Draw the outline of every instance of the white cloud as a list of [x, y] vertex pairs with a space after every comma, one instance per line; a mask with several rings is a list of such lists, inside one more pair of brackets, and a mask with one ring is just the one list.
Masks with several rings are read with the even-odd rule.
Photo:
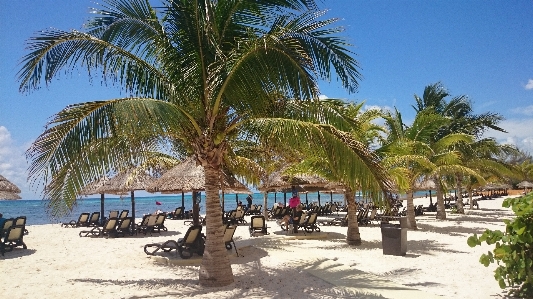
[[17, 146], [11, 136], [10, 131], [5, 127], [0, 125], [0, 174], [20, 188], [22, 192], [20, 195], [24, 199], [36, 199], [37, 197], [34, 192], [30, 191], [27, 182], [26, 172], [27, 164], [24, 153], [26, 149], [22, 146]]
[[525, 107], [521, 107], [510, 110], [514, 113], [530, 116], [533, 116], [533, 105], [532, 105]]
[[525, 89], [528, 90], [529, 90], [533, 89], [533, 79], [529, 79], [527, 84], [525, 85]]
[[324, 100], [324, 99], [328, 99], [329, 97], [326, 95], [319, 95], [319, 99]]
[[503, 121], [498, 125], [509, 133], [504, 133], [491, 130], [485, 133], [485, 137], [491, 137], [495, 138], [499, 142], [506, 144], [511, 144], [516, 146], [520, 149], [533, 155], [533, 118], [518, 118], [514, 119], [509, 119]]

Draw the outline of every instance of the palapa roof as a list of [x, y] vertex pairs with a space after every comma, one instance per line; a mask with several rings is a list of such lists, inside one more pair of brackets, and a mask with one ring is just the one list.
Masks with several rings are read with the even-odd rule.
[[[205, 174], [203, 166], [197, 165], [195, 157], [189, 157], [181, 163], [167, 171], [159, 178], [155, 180], [145, 189], [150, 192], [162, 192], [166, 193], [175, 192], [188, 192], [205, 190]], [[252, 193], [245, 185], [240, 182], [233, 176], [223, 173], [221, 179], [220, 185], [222, 190], [226, 193]]]
[[110, 179], [109, 177], [105, 176], [101, 177], [101, 178], [90, 183], [83, 188], [80, 193], [82, 195], [87, 195], [100, 194], [96, 191], [105, 185]]
[[4, 177], [1, 174], [0, 176], [0, 191], [5, 191], [15, 193], [20, 193], [21, 191], [16, 185], [12, 183]]
[[421, 181], [416, 181], [414, 185], [414, 191], [421, 190], [434, 190], [436, 189], [436, 185], [433, 179], [426, 179]]
[[16, 185], [12, 183], [4, 177], [5, 176], [0, 175], [0, 199], [11, 200], [21, 199], [21, 197], [17, 194], [21, 192], [21, 191]]
[[97, 189], [94, 189], [92, 194], [98, 194], [111, 193], [115, 194], [120, 193], [124, 193], [130, 191], [141, 190], [145, 190], [149, 184], [153, 182], [154, 178], [145, 172], [134, 168], [133, 168], [126, 171], [122, 171], [110, 179]]
[[12, 192], [4, 191], [0, 191], [0, 200], [17, 200], [22, 198], [17, 194]]
[[528, 181], [524, 181], [520, 182], [517, 186], [521, 188], [533, 188], [533, 183], [532, 183]]
[[322, 191], [328, 189], [324, 187], [329, 183], [326, 179], [313, 175], [293, 175], [291, 176], [283, 174], [283, 170], [275, 172], [268, 176], [266, 180], [263, 183], [258, 189], [263, 192], [290, 192], [293, 185], [296, 188], [302, 188], [301, 192], [316, 190]]

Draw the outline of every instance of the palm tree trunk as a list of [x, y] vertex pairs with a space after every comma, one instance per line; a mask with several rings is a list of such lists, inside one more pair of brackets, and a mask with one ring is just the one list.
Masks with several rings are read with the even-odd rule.
[[414, 196], [413, 190], [409, 190], [407, 193], [407, 224], [408, 228], [412, 229], [417, 230], [417, 226], [415, 217], [414, 202], [413, 200]]
[[469, 202], [470, 206], [469, 209], [472, 210], [473, 208], [473, 199], [471, 186], [468, 190], [469, 196]]
[[205, 250], [200, 268], [199, 275], [200, 285], [207, 287], [217, 287], [229, 285], [234, 282], [234, 279], [231, 266], [223, 240], [224, 228], [222, 220], [222, 213], [220, 208], [218, 179], [220, 171], [219, 166], [208, 165], [204, 165], [205, 176], [206, 208], [206, 237]]
[[434, 177], [434, 179], [436, 187], [437, 207], [436, 219], [443, 220], [447, 219], [446, 218], [445, 206], [444, 201], [443, 193], [440, 182], [440, 178], [438, 175]]
[[268, 205], [268, 192], [266, 192], [264, 193], [263, 204], [263, 215], [266, 221], [268, 218], [268, 213], [267, 209]]
[[352, 245], [361, 245], [361, 239], [357, 219], [357, 208], [355, 200], [355, 196], [351, 188], [346, 188], [345, 199], [347, 203], [348, 211], [347, 210], [348, 218], [347, 240], [347, 244]]
[[462, 193], [462, 188], [463, 176], [461, 175], [457, 175], [456, 178], [457, 182], [457, 186], [458, 196], [456, 203], [457, 213], [464, 214], [464, 207]]

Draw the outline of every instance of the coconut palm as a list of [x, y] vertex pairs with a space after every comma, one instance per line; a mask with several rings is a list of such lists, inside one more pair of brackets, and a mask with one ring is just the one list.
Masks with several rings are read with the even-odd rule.
[[[450, 95], [440, 83], [436, 83], [425, 87], [422, 99], [415, 94], [416, 106], [413, 107], [417, 113], [425, 109], [432, 109], [438, 114], [449, 118], [450, 122], [446, 125], [440, 128], [437, 133], [433, 135], [432, 142], [436, 142], [445, 137], [452, 134], [466, 134], [479, 139], [486, 130], [491, 129], [506, 132], [496, 124], [503, 119], [500, 115], [493, 113], [488, 113], [477, 115], [473, 114], [472, 104], [466, 96], [462, 95], [454, 97], [448, 101], [445, 99]], [[441, 189], [437, 188], [437, 208], [442, 207], [441, 211], [437, 213], [437, 217], [445, 217], [444, 206], [444, 202], [439, 203], [439, 197], [443, 202], [443, 195], [439, 193]], [[460, 181], [461, 174], [453, 176]], [[462, 205], [462, 195], [459, 191], [460, 201]]]
[[279, 94], [298, 99], [317, 99], [319, 78], [329, 80], [335, 73], [342, 87], [353, 93], [357, 88], [359, 79], [358, 64], [352, 57], [345, 39], [336, 35], [343, 29], [331, 26], [337, 19], [323, 19], [325, 12], [319, 10], [313, 0], [201, 1], [162, 1], [163, 8], [153, 8], [147, 0], [104, 0], [101, 8], [91, 10], [97, 15], [87, 22], [85, 32], [48, 29], [28, 41], [30, 52], [24, 57], [19, 75], [22, 92], [34, 90], [44, 81], [48, 83], [61, 72], [70, 72], [84, 67], [90, 75], [100, 74], [104, 84], [120, 85], [129, 96], [124, 98], [70, 105], [52, 118], [45, 131], [33, 144], [27, 153], [30, 162], [30, 179], [35, 183], [41, 182], [46, 186], [42, 197], [72, 206], [83, 186], [101, 175], [103, 170], [120, 168], [146, 160], [144, 151], [155, 144], [164, 152], [169, 145], [195, 155], [198, 163], [204, 167], [206, 184], [206, 247], [199, 273], [200, 284], [204, 286], [223, 286], [233, 282], [232, 270], [222, 241], [223, 229], [217, 182], [226, 154], [232, 151], [232, 144], [244, 136], [244, 131], [251, 128], [264, 132], [269, 139], [297, 146], [301, 143], [327, 145], [327, 152], [337, 165], [343, 164], [339, 154], [350, 154], [339, 135], [299, 120], [271, 119]]
[[430, 160], [432, 152], [429, 147], [432, 137], [441, 127], [449, 122], [448, 119], [437, 114], [431, 109], [419, 111], [411, 126], [407, 126], [403, 122], [401, 113], [397, 110], [393, 113], [387, 113], [384, 117], [388, 134], [384, 140], [384, 143], [378, 150], [383, 159], [384, 164], [395, 179], [399, 191], [407, 193], [407, 223], [409, 228], [413, 229], [417, 229], [413, 199], [417, 184], [438, 167]]
[[[510, 165], [495, 158], [505, 152], [515, 151], [512, 147], [499, 144], [492, 138], [484, 138], [476, 141], [470, 144], [460, 144], [455, 148], [460, 152], [463, 165], [481, 174], [486, 178], [490, 175], [501, 180], [505, 178], [516, 177], [516, 173]], [[472, 195], [471, 197], [472, 186], [471, 182], [479, 182], [478, 178], [459, 172], [454, 174], [453, 178], [456, 185], [456, 190], [463, 190], [463, 186], [466, 186], [469, 193], [469, 201], [472, 202]], [[458, 196], [456, 204], [458, 213], [464, 214], [464, 205], [462, 196], [462, 192], [457, 192]], [[470, 204], [470, 210], [474, 206]], [[479, 183], [485, 183], [483, 181]]]
[[[346, 241], [350, 245], [361, 245], [361, 239], [357, 219], [357, 208], [355, 198], [355, 190], [362, 190], [363, 195], [368, 198], [372, 198], [377, 204], [383, 200], [384, 195], [392, 189], [391, 181], [381, 164], [379, 158], [369, 147], [376, 139], [382, 128], [371, 121], [382, 115], [378, 110], [361, 111], [362, 104], [346, 103], [339, 100], [330, 99], [310, 104], [314, 106], [306, 111], [321, 111], [320, 115], [327, 115], [327, 117], [317, 117], [316, 119], [306, 118], [307, 121], [316, 124], [343, 142], [339, 145], [329, 142], [320, 147], [312, 146], [298, 148], [302, 154], [302, 159], [297, 165], [293, 165], [292, 172], [314, 174], [341, 185], [344, 192], [347, 204], [348, 224]], [[323, 123], [324, 118], [329, 123]], [[301, 112], [296, 114], [301, 116]]]

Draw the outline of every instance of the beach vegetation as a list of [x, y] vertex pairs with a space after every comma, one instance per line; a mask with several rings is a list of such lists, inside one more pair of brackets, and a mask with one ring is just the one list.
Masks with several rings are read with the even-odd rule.
[[153, 7], [148, 0], [104, 0], [100, 6], [91, 10], [95, 16], [84, 24], [86, 31], [47, 29], [28, 40], [29, 54], [23, 57], [19, 76], [21, 92], [29, 92], [39, 88], [43, 81], [48, 84], [62, 72], [75, 73], [83, 69], [93, 78], [99, 74], [102, 84], [119, 85], [127, 95], [122, 98], [69, 105], [51, 118], [44, 131], [26, 153], [30, 162], [29, 179], [34, 186], [44, 186], [43, 197], [52, 203], [52, 214], [63, 206], [72, 209], [84, 186], [110, 172], [114, 173], [145, 163], [148, 152], [160, 151], [181, 159], [192, 154], [205, 171], [206, 247], [199, 273], [200, 284], [204, 286], [223, 286], [234, 282], [231, 266], [224, 247], [218, 178], [224, 166], [238, 170], [240, 163], [228, 163], [243, 141], [286, 145], [273, 148], [321, 149], [331, 167], [354, 189], [361, 188], [378, 197], [387, 181], [376, 182], [379, 165], [378, 161], [370, 159], [372, 164], [365, 164], [359, 153], [371, 156], [364, 144], [352, 138], [329, 112], [318, 100], [319, 92], [317, 81], [335, 79], [350, 92], [356, 92], [361, 77], [358, 63], [352, 56], [349, 42], [339, 34], [345, 29], [334, 26], [337, 18], [326, 19], [314, 1], [292, 0], [229, 1], [162, 1], [163, 7]]
[[522, 298], [533, 298], [533, 292], [533, 193], [529, 193], [528, 195], [516, 198], [508, 198], [504, 200], [502, 206], [506, 208], [511, 207], [515, 215], [514, 219], [504, 219], [505, 226], [505, 231], [495, 230], [487, 230], [479, 236], [476, 233], [468, 238], [467, 242], [470, 247], [478, 246], [485, 242], [488, 245], [494, 245], [494, 249], [482, 255], [479, 260], [486, 268], [493, 262], [498, 265], [494, 272], [494, 276], [499, 285], [503, 289], [508, 288], [510, 294]]

